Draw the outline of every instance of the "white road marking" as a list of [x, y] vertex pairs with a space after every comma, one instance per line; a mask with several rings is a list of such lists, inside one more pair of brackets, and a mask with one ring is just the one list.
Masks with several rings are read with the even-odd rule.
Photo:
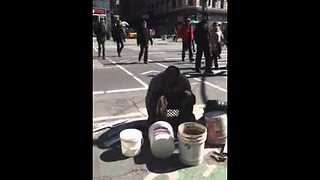
[[106, 94], [111, 93], [127, 92], [139, 91], [143, 90], [147, 90], [148, 89], [148, 85], [147, 87], [141, 88], [133, 88], [125, 89], [111, 90], [105, 91]]
[[151, 73], [159, 73], [161, 71], [152, 70], [151, 71], [147, 71], [140, 74], [145, 75]]
[[[212, 87], [222, 91], [225, 92], [227, 92], [227, 90], [219, 86], [213, 84], [209, 82], [205, 81], [204, 83]], [[155, 63], [158, 64], [160, 66], [164, 67], [165, 68], [169, 67], [160, 63]], [[193, 78], [194, 80], [199, 81], [201, 82], [202, 80], [198, 78]], [[152, 60], [148, 59], [150, 60], [148, 61], [154, 61]]]
[[165, 60], [181, 60], [181, 57], [171, 57], [169, 58], [165, 58]]
[[[129, 75], [131, 76], [141, 84], [142, 84], [144, 88], [148, 88], [148, 85], [145, 83], [140, 79], [127, 70], [123, 67], [112, 60], [110, 58], [106, 57], [107, 61], [108, 60], [115, 65], [125, 72]], [[94, 48], [97, 52], [97, 48], [95, 47]]]
[[116, 93], [129, 92], [140, 91], [144, 91], [148, 89], [148, 87], [145, 87], [141, 88], [137, 88], [121, 89], [112, 90], [104, 91], [95, 91], [94, 90], [93, 95], [98, 95], [107, 94]]
[[94, 118], [93, 119], [94, 122], [107, 120], [118, 119], [133, 117], [144, 115], [144, 114], [136, 112], [134, 113], [130, 113], [125, 115], [113, 116], [106, 116]]
[[[218, 86], [206, 81], [204, 81], [204, 83], [212, 87], [224, 92], [227, 92], [227, 90], [223, 88]], [[198, 78], [192, 78], [195, 80], [201, 82], [202, 80]]]
[[145, 83], [140, 79], [134, 75], [130, 72], [120, 65], [117, 64], [117, 63], [112, 60], [108, 58], [105, 59], [107, 59], [112, 63], [114, 64], [129, 75], [131, 76], [146, 88], [148, 88], [148, 85]]
[[[107, 116], [97, 117], [93, 118], [93, 122], [109, 120], [116, 119], [122, 119], [120, 120], [113, 121], [107, 122], [106, 122], [102, 125], [98, 127], [100, 128], [108, 126], [111, 126], [120, 122], [126, 121], [131, 122], [139, 120], [143, 120], [147, 119], [148, 115], [147, 113], [147, 109], [145, 107], [143, 108], [139, 108], [137, 112], [130, 113], [125, 115], [113, 116]], [[193, 108], [193, 113], [196, 117], [198, 120], [203, 114], [205, 105], [203, 104], [195, 104]], [[141, 117], [135, 117], [137, 116], [143, 116]]]
[[93, 95], [98, 95], [105, 94], [105, 92], [103, 91], [95, 91], [94, 90]]
[[161, 54], [165, 54], [167, 52], [149, 52], [148, 54], [150, 55]]

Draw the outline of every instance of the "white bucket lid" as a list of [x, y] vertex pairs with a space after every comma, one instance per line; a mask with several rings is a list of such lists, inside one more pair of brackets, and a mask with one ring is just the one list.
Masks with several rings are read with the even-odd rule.
[[130, 141], [137, 142], [141, 141], [142, 137], [142, 132], [140, 130], [134, 129], [124, 129], [126, 130], [122, 130], [120, 133], [120, 139], [126, 141]]

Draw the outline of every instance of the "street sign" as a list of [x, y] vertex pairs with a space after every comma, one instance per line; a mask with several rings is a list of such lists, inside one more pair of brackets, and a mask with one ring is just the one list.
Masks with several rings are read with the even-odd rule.
[[93, 8], [93, 14], [106, 14], [106, 12], [104, 8]]

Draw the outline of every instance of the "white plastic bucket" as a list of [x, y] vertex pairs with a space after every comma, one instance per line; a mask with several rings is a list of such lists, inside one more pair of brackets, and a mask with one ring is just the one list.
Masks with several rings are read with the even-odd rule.
[[152, 124], [149, 129], [149, 136], [151, 151], [154, 156], [158, 158], [162, 159], [170, 157], [173, 153], [175, 149], [174, 142], [174, 138], [173, 129], [171, 125], [167, 122], [163, 121], [159, 121]]
[[122, 130], [120, 133], [121, 146], [122, 154], [128, 157], [133, 157], [139, 154], [141, 150], [142, 142], [143, 144], [143, 139], [142, 132], [136, 129], [125, 129], [127, 130]]
[[225, 144], [226, 140], [227, 132], [227, 117], [226, 113], [219, 111], [212, 111], [214, 112], [209, 112], [205, 113], [205, 117], [206, 125], [208, 132], [207, 142], [210, 144]]
[[207, 135], [207, 128], [204, 126], [198, 123], [192, 122], [187, 122], [179, 125], [178, 130], [179, 148], [180, 154], [180, 158], [181, 162], [187, 165], [196, 165], [200, 164], [203, 160], [204, 152], [204, 148]]

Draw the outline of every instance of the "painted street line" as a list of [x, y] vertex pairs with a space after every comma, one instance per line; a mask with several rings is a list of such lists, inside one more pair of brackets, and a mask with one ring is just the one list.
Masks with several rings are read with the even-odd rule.
[[93, 118], [93, 122], [103, 121], [106, 120], [119, 119], [126, 118], [135, 117], [139, 116], [144, 115], [144, 114], [136, 112], [134, 113], [130, 113], [125, 115], [113, 116], [105, 116], [101, 117]]
[[152, 70], [151, 71], [147, 71], [140, 74], [144, 75], [152, 73], [159, 73], [161, 71]]
[[[131, 76], [141, 84], [142, 84], [144, 88], [148, 88], [148, 85], [145, 83], [140, 79], [134, 75], [126, 69], [120, 65], [118, 64], [114, 61], [107, 57], [105, 58], [122, 70], [126, 73]], [[97, 52], [97, 48], [95, 47], [94, 48]]]
[[107, 95], [109, 93], [113, 93], [128, 92], [140, 91], [147, 90], [148, 89], [148, 85], [147, 87], [141, 88], [133, 88], [125, 89], [111, 90], [105, 91]]
[[103, 91], [95, 91], [94, 90], [93, 95], [98, 95], [105, 94], [105, 92]]
[[165, 60], [181, 60], [181, 57], [170, 57], [172, 58], [168, 57], [170, 58], [165, 58]]
[[[223, 88], [218, 86], [206, 81], [204, 81], [204, 83], [212, 87], [224, 92], [227, 92], [227, 90]], [[202, 80], [198, 78], [192, 78], [195, 80], [201, 82]]]
[[152, 55], [161, 54], [165, 54], [167, 52], [150, 52], [147, 54]]
[[104, 91], [95, 91], [94, 90], [93, 95], [100, 95], [107, 94], [116, 93], [131, 92], [140, 91], [144, 91], [148, 89], [148, 87], [145, 87], [141, 88], [137, 88], [121, 89], [112, 90]]
[[[224, 92], [227, 92], [227, 90], [219, 86], [213, 84], [209, 82], [205, 81], [204, 83], [212, 87]], [[160, 66], [164, 67], [165, 68], [169, 67], [160, 63], [155, 63], [158, 64]], [[201, 82], [202, 80], [198, 78], [192, 78], [195, 80]], [[148, 60], [152, 62], [154, 60], [150, 60], [150, 59]]]
[[140, 79], [134, 75], [126, 69], [112, 60], [108, 58], [105, 59], [107, 59], [112, 63], [114, 64], [129, 75], [131, 76], [146, 88], [149, 86]]

